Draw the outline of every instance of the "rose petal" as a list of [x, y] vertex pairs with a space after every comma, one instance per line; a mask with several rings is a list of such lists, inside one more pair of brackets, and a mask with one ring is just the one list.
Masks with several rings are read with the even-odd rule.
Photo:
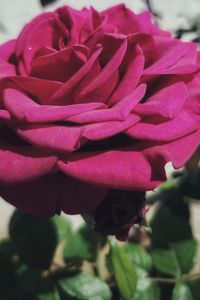
[[39, 105], [26, 95], [19, 91], [15, 89], [11, 88], [6, 88], [4, 91], [4, 96], [3, 100], [4, 106], [16, 119], [23, 122], [34, 123], [44, 123], [60, 121], [66, 121], [69, 117], [93, 110], [107, 107], [104, 104], [98, 103], [81, 104], [64, 106], [57, 106]]
[[15, 185], [14, 186], [4, 187], [0, 186], [0, 194], [5, 200], [27, 213], [42, 218], [49, 218], [60, 212], [61, 210], [68, 214], [84, 213], [88, 213], [95, 209], [98, 204], [102, 201], [108, 190], [85, 184], [58, 173], [52, 175], [48, 175], [33, 182]]
[[134, 49], [130, 49], [132, 50], [130, 55], [131, 56], [127, 58], [127, 62], [126, 64], [124, 73], [117, 87], [112, 95], [108, 101], [108, 105], [112, 105], [117, 102], [119, 101], [132, 91], [136, 86], [138, 83], [142, 73], [144, 65], [144, 58], [143, 54], [141, 50], [137, 45]]
[[137, 145], [116, 150], [82, 153], [74, 153], [70, 155], [63, 161], [59, 160], [58, 165], [61, 171], [68, 175], [81, 181], [103, 187], [125, 190], [139, 190], [143, 191], [153, 189], [166, 180], [166, 177], [164, 167], [165, 163], [171, 161], [175, 168], [179, 168], [185, 164], [195, 151], [200, 142], [200, 129], [192, 134], [170, 143], [164, 144], [142, 143]]
[[13, 184], [35, 180], [41, 177], [50, 172], [54, 167], [56, 163], [57, 159], [55, 156], [46, 155], [39, 150], [34, 149], [28, 146], [22, 146], [2, 145], [1, 143], [0, 150], [0, 184]]
[[[127, 49], [127, 39], [124, 39], [121, 44], [119, 48], [110, 60], [95, 79], [84, 89], [81, 92], [77, 97], [75, 102], [77, 103], [94, 101], [105, 102], [112, 92], [117, 82], [118, 77], [116, 73], [123, 59]], [[111, 77], [113, 80], [113, 75], [114, 77], [114, 82], [112, 82]], [[105, 87], [105, 83], [107, 83], [107, 86]], [[111, 88], [108, 87], [110, 86]], [[108, 91], [109, 88], [109, 93]]]
[[14, 77], [9, 77], [9, 83], [11, 82], [10, 81], [15, 83], [21, 89], [35, 97], [37, 101], [41, 104], [48, 104], [49, 100], [49, 98], [63, 85], [59, 82], [53, 81], [31, 77], [16, 76]]
[[16, 40], [14, 39], [12, 40], [11, 40], [5, 43], [0, 46], [0, 61], [3, 62], [8, 62], [14, 53], [16, 44]]
[[[34, 76], [40, 78], [62, 82], [66, 81], [82, 66], [86, 59], [85, 52], [87, 48], [83, 46], [75, 46], [66, 48], [61, 51], [48, 55], [38, 57], [32, 61], [31, 76]], [[82, 56], [79, 55], [82, 49]]]
[[124, 122], [110, 122], [94, 124], [87, 125], [80, 127], [67, 126], [53, 125], [40, 125], [36, 126], [30, 125], [22, 126], [16, 129], [17, 133], [22, 139], [31, 144], [35, 146], [46, 150], [66, 152], [71, 152], [76, 150], [83, 144], [88, 140], [99, 140], [104, 139], [117, 134], [126, 130], [132, 126], [140, 120], [139, 116], [134, 115], [130, 115]]
[[111, 24], [117, 28], [117, 32], [122, 33], [126, 35], [136, 32], [140, 31], [140, 24], [138, 23], [138, 19], [137, 17], [131, 10], [127, 9], [125, 5], [124, 4], [120, 4], [112, 7], [106, 10], [101, 13], [102, 15], [103, 16], [107, 18], [107, 23]]
[[151, 97], [147, 99], [147, 101], [141, 104], [137, 104], [134, 110], [134, 112], [139, 114], [139, 115], [148, 117], [153, 116], [162, 116], [162, 117], [171, 119], [175, 117], [182, 107], [188, 95], [188, 90], [186, 84], [183, 82], [176, 82], [155, 92]]
[[1, 63], [0, 61], [0, 79], [2, 79], [9, 76], [13, 76], [16, 75], [16, 69], [14, 65], [6, 63]]
[[77, 72], [64, 84], [51, 96], [49, 100], [49, 104], [68, 104], [72, 102], [72, 99], [70, 98], [70, 94], [73, 90], [79, 83], [87, 74], [92, 68], [96, 61], [102, 50], [102, 48], [101, 48], [97, 50], [79, 70], [78, 72]]
[[181, 138], [181, 137], [191, 133], [198, 129], [200, 125], [200, 115], [191, 110], [195, 109], [191, 102], [191, 105], [183, 107], [179, 113], [171, 120], [164, 120], [160, 123], [156, 118], [154, 119], [155, 123], [153, 123], [153, 119], [151, 118], [145, 122], [145, 118], [143, 121], [128, 129], [126, 133], [131, 137], [135, 139], [144, 140], [155, 141], [159, 141], [163, 142], [170, 141]]
[[[197, 54], [195, 45], [191, 43], [185, 43], [175, 39], [168, 39], [160, 37], [157, 37], [153, 40], [155, 41], [154, 58], [154, 62], [144, 70], [143, 75], [164, 74], [176, 74], [189, 73], [193, 72], [198, 69], [195, 64], [196, 56]], [[188, 56], [193, 58], [187, 61], [186, 62]]]
[[81, 113], [68, 118], [67, 121], [68, 121], [81, 124], [90, 123], [104, 122], [113, 121], [125, 121], [128, 116], [134, 108], [138, 102], [142, 99], [144, 95], [146, 90], [146, 86], [145, 84], [141, 84], [141, 85], [111, 108], [105, 109], [92, 110], [92, 111]]

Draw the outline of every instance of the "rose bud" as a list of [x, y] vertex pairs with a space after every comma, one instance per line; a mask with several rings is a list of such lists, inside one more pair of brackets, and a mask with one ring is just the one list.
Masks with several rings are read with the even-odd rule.
[[94, 221], [96, 230], [106, 235], [115, 235], [119, 240], [123, 241], [127, 239], [129, 231], [133, 224], [141, 224], [144, 219], [146, 210], [145, 207], [145, 193], [141, 192], [137, 192], [114, 190], [110, 190], [104, 200], [98, 205], [93, 214]]

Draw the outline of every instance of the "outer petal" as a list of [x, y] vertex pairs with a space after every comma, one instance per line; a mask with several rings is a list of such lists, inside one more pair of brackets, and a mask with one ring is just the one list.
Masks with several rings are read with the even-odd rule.
[[108, 190], [85, 184], [58, 173], [52, 175], [48, 175], [33, 182], [15, 185], [15, 186], [4, 187], [0, 186], [0, 194], [4, 199], [25, 212], [38, 217], [45, 218], [51, 217], [62, 210], [66, 213], [73, 214], [88, 213], [95, 209], [99, 202], [103, 200]]
[[11, 58], [14, 53], [16, 44], [16, 40], [12, 39], [14, 40], [11, 40], [5, 43], [0, 46], [0, 62], [8, 62], [10, 58]]
[[168, 39], [161, 37], [154, 38], [155, 44], [155, 48], [152, 50], [154, 51], [153, 56], [153, 61], [150, 66], [149, 66], [144, 70], [143, 75], [166, 74], [175, 74], [190, 73], [196, 71], [197, 69], [196, 61], [197, 57], [197, 53], [196, 48], [197, 46], [191, 43], [185, 43], [175, 39]]
[[171, 119], [175, 117], [177, 113], [179, 113], [180, 110], [184, 104], [186, 99], [188, 96], [188, 90], [186, 84], [183, 82], [177, 82], [168, 86], [156, 91], [152, 96], [147, 99], [147, 101], [141, 104], [140, 103], [135, 107], [134, 112], [139, 114], [139, 115], [147, 117], [147, 118], [151, 116], [162, 116], [162, 117]]
[[142, 143], [137, 146], [135, 146], [104, 152], [77, 153], [71, 154], [66, 160], [57, 162], [59, 167], [65, 174], [87, 183], [109, 188], [129, 190], [148, 190], [153, 189], [166, 179], [164, 167], [165, 163], [171, 161], [176, 169], [184, 165], [184, 164], [191, 156], [194, 153], [200, 142], [200, 129], [192, 134], [183, 138], [167, 144], [152, 144]]
[[[183, 107], [174, 119], [161, 122], [155, 118], [154, 121], [152, 118], [148, 120], [148, 119], [141, 122], [132, 127], [133, 128], [128, 129], [127, 134], [131, 137], [142, 140], [157, 141], [165, 142], [173, 140], [180, 138], [197, 130], [200, 126], [200, 114], [195, 113], [190, 106], [188, 107]], [[193, 104], [190, 105], [193, 106]]]
[[39, 178], [52, 171], [55, 166], [57, 159], [55, 156], [46, 155], [40, 151], [28, 146], [22, 146], [0, 145], [0, 184], [16, 184], [21, 182], [25, 182], [35, 180]]
[[107, 138], [117, 134], [126, 130], [132, 126], [140, 120], [139, 116], [134, 115], [130, 115], [124, 122], [108, 122], [95, 124], [91, 124], [80, 127], [66, 126], [54, 125], [22, 126], [16, 129], [17, 133], [22, 139], [35, 146], [45, 150], [58, 151], [65, 152], [71, 152], [76, 150], [88, 140], [99, 140]]
[[63, 106], [56, 106], [40, 105], [35, 102], [29, 97], [20, 91], [13, 88], [6, 88], [4, 91], [4, 95], [3, 99], [4, 107], [19, 121], [30, 123], [44, 123], [60, 121], [66, 121], [69, 117], [100, 108], [106, 108], [105, 104], [97, 103], [82, 104]]

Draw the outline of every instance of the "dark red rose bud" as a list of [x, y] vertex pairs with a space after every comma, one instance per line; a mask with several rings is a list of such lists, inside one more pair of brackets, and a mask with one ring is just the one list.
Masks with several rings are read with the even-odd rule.
[[137, 192], [117, 190], [110, 190], [105, 198], [97, 207], [94, 213], [95, 225], [95, 229], [100, 232], [106, 235], [115, 235], [119, 240], [123, 241], [127, 239], [128, 235], [130, 229], [133, 224], [140, 224], [143, 222], [146, 210], [145, 205], [145, 192]]

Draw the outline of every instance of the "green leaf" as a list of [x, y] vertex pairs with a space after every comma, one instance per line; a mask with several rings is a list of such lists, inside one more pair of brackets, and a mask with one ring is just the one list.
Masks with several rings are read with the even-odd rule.
[[157, 283], [156, 282], [152, 282], [150, 279], [146, 278], [142, 278], [138, 280], [138, 283], [135, 295], [132, 299], [133, 300], [159, 300], [160, 298], [160, 290]]
[[123, 299], [128, 300], [130, 300], [134, 295], [136, 290], [137, 282], [137, 273], [135, 268], [129, 256], [126, 251], [125, 247], [117, 245], [117, 244], [113, 238], [110, 238], [110, 251], [108, 259], [114, 276], [119, 290], [121, 295]]
[[58, 240], [58, 242], [60, 242], [66, 239], [71, 233], [71, 225], [70, 221], [66, 218], [65, 217], [56, 215], [51, 220], [52, 223], [56, 229], [57, 236]]
[[188, 220], [174, 213], [172, 213], [168, 207], [160, 207], [154, 216], [154, 217], [150, 225], [152, 229], [152, 239], [153, 247], [160, 248], [168, 248], [170, 243], [177, 242], [184, 240], [191, 239], [192, 237], [192, 231], [191, 226]]
[[90, 258], [91, 256], [91, 254], [89, 250], [89, 246], [85, 240], [83, 238], [78, 232], [71, 234], [68, 238], [64, 248], [63, 255], [65, 261], [67, 262], [71, 260], [73, 261], [82, 260], [86, 260]]
[[190, 239], [192, 240], [187, 240], [176, 243], [172, 243], [171, 246], [175, 253], [180, 267], [181, 273], [184, 274], [188, 273], [195, 265], [197, 257], [198, 246], [198, 242], [194, 239]]
[[100, 279], [89, 274], [82, 272], [80, 273], [75, 275], [71, 277], [62, 279], [58, 281], [58, 286], [61, 292], [61, 295], [63, 295], [64, 299], [85, 300], [110, 300], [111, 298], [111, 292], [107, 284]]
[[49, 280], [47, 280], [43, 282], [36, 288], [38, 289], [34, 289], [34, 293], [37, 298], [37, 300], [60, 300], [60, 296], [55, 284], [51, 281]]
[[176, 256], [176, 255], [172, 249], [168, 250], [156, 249], [152, 251], [152, 256], [154, 263], [156, 269], [160, 272], [171, 275], [177, 277], [179, 277], [181, 274], [178, 262]]
[[96, 255], [98, 250], [104, 246], [107, 242], [107, 240], [106, 236], [103, 235], [93, 229], [92, 226], [85, 223], [78, 231], [78, 232], [82, 237], [88, 245], [91, 255], [90, 260], [95, 261], [96, 259]]
[[137, 266], [148, 272], [150, 271], [153, 263], [152, 260], [151, 255], [141, 246], [137, 244], [133, 244], [127, 243], [125, 246], [127, 253], [132, 262]]
[[16, 210], [11, 219], [9, 228], [11, 240], [17, 253], [22, 261], [24, 263], [34, 268], [43, 269], [48, 269], [50, 265], [55, 252], [55, 250], [59, 242], [64, 238], [65, 233], [66, 231], [66, 237], [69, 231], [69, 224], [64, 222], [62, 218], [58, 219], [60, 217], [55, 217], [49, 220], [45, 219], [40, 219], [21, 212], [18, 210]]
[[176, 284], [174, 288], [172, 296], [172, 300], [199, 300], [200, 292], [200, 279], [196, 279], [198, 280], [191, 280], [187, 282], [181, 281]]
[[190, 289], [187, 284], [182, 282], [178, 282], [175, 287], [173, 291], [172, 298], [172, 300], [194, 300], [193, 296], [190, 290]]
[[193, 240], [188, 240], [170, 244], [171, 248], [171, 249], [167, 250], [163, 249], [155, 249], [152, 251], [152, 255], [154, 263], [155, 266], [157, 270], [163, 273], [178, 277], [189, 272], [194, 266], [196, 261], [197, 250], [198, 244], [195, 240], [191, 239]]

